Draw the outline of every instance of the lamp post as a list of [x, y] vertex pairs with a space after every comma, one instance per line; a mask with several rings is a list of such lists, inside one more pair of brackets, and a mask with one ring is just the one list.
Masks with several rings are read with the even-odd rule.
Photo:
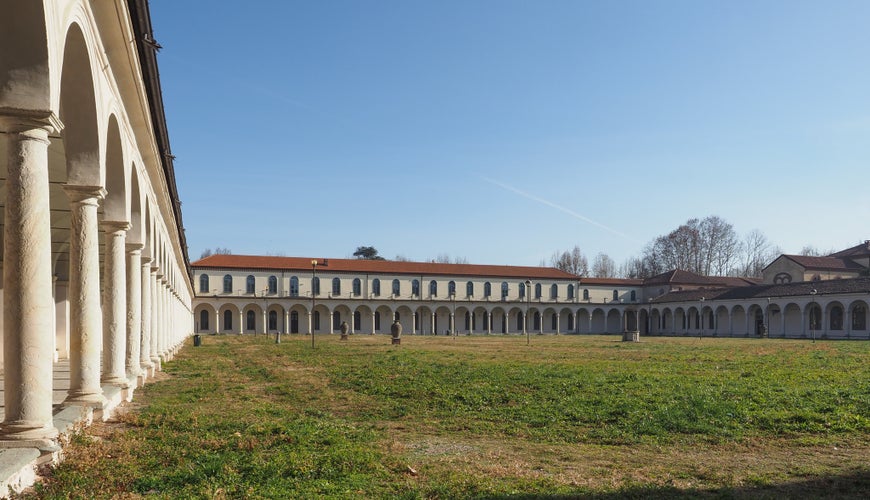
[[818, 292], [817, 289], [812, 289], [810, 293], [812, 297], [812, 303], [810, 311], [810, 326], [812, 342], [813, 344], [815, 341], [815, 332], [814, 327], [813, 318], [815, 311], [816, 300], [816, 296]]
[[525, 291], [527, 300], [527, 305], [523, 325], [527, 338], [527, 346], [531, 345], [530, 344], [530, 332], [528, 326], [528, 316], [530, 307], [531, 291], [531, 280], [527, 279], [525, 283], [526, 287]]
[[315, 346], [315, 338], [314, 334], [315, 328], [314, 318], [315, 310], [315, 302], [316, 292], [319, 287], [315, 287], [316, 270], [317, 260], [313, 258], [311, 262], [312, 268], [312, 285], [311, 289], [312, 297], [311, 337], [311, 346], [313, 350]]

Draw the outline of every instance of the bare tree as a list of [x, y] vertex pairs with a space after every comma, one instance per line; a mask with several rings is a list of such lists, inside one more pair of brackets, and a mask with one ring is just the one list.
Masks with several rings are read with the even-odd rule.
[[742, 276], [751, 277], [760, 277], [764, 268], [772, 260], [782, 253], [780, 248], [772, 244], [760, 230], [754, 229], [747, 234], [743, 243], [743, 263], [741, 273]]
[[645, 279], [659, 273], [653, 273], [648, 267], [646, 262], [643, 258], [635, 257], [631, 257], [622, 263], [619, 267], [616, 275], [621, 278], [632, 279]]
[[453, 264], [468, 264], [467, 258], [458, 256], [453, 258], [451, 258], [449, 254], [445, 253], [439, 253], [434, 259], [430, 259], [432, 263]]
[[740, 248], [740, 244], [732, 225], [718, 216], [709, 216], [703, 219], [690, 219], [666, 235], [659, 236], [645, 247], [641, 261], [644, 273], [650, 276], [674, 269], [686, 270], [701, 275], [722, 275], [734, 273]]
[[592, 273], [594, 277], [601, 278], [611, 278], [615, 276], [616, 270], [615, 261], [603, 252], [596, 255], [592, 265]]
[[228, 248], [217, 247], [213, 250], [210, 248], [206, 248], [201, 254], [200, 259], [203, 259], [209, 256], [214, 255], [231, 255], [232, 251]]
[[814, 246], [810, 245], [805, 245], [800, 251], [799, 255], [804, 256], [823, 256], [822, 252]]
[[574, 274], [578, 276], [584, 277], [589, 275], [589, 267], [587, 259], [579, 247], [575, 245], [572, 249], [560, 253], [556, 252], [551, 256], [550, 265], [554, 267], [566, 272]]
[[394, 259], [392, 260], [399, 262], [410, 262], [410, 259], [407, 257], [403, 255], [396, 255]]

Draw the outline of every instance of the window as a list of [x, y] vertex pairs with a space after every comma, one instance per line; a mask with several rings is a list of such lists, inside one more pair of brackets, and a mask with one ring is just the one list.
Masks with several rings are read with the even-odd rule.
[[320, 278], [318, 277], [313, 277], [312, 280], [312, 294], [316, 296], [320, 295]]
[[381, 292], [380, 287], [380, 280], [376, 278], [372, 280], [372, 295], [375, 296], [380, 296]]
[[249, 310], [246, 314], [246, 329], [249, 330], [255, 330], [255, 320], [256, 322], [255, 314], [253, 310]]
[[271, 330], [277, 330], [277, 312], [273, 310], [268, 312], [268, 329]]
[[223, 279], [223, 292], [226, 293], [231, 293], [233, 288], [233, 279], [231, 275], [225, 275]]
[[536, 283], [534, 287], [534, 293], [535, 291], [534, 298], [539, 300], [542, 296], [542, 287], [540, 283]]
[[474, 286], [473, 282], [469, 281], [466, 284], [466, 295], [471, 298], [474, 294]]
[[246, 293], [251, 294], [255, 293], [255, 279], [253, 275], [249, 275], [246, 279]]
[[491, 297], [492, 294], [491, 289], [491, 283], [489, 282], [485, 282], [484, 285], [484, 297], [489, 298], [487, 297]]
[[223, 322], [223, 331], [231, 331], [233, 323], [233, 315], [231, 310], [225, 310], [223, 314], [224, 321]]
[[361, 294], [361, 280], [358, 278], [354, 278], [353, 282], [352, 283], [352, 287], [353, 295], [356, 296], [360, 296]]
[[268, 289], [270, 294], [277, 294], [277, 287], [278, 289], [277, 278], [274, 276], [270, 276], [268, 279]]
[[290, 333], [299, 333], [299, 315], [297, 311], [292, 311], [290, 315]]
[[415, 278], [412, 282], [412, 295], [415, 296], [419, 296], [420, 294], [420, 281], [416, 279]]
[[431, 280], [429, 286], [429, 292], [430, 296], [437, 296], [437, 283], [435, 280]]
[[618, 290], [613, 290], [612, 297], [614, 302], [619, 300], [619, 294]]
[[526, 287], [525, 283], [521, 282], [520, 281], [518, 288], [519, 298], [523, 300], [526, 296]]
[[341, 281], [338, 277], [334, 277], [332, 281], [332, 295], [340, 295], [341, 293]]
[[809, 324], [810, 330], [821, 330], [821, 311], [819, 305], [812, 305], [809, 310]]
[[360, 311], [355, 311], [353, 317], [353, 327], [354, 331], [356, 331], [360, 329], [361, 319], [361, 315]]
[[299, 281], [298, 277], [294, 276], [290, 278], [290, 288], [289, 292], [291, 297], [297, 297], [299, 294]]
[[202, 274], [200, 278], [200, 293], [208, 293], [209, 291], [209, 278], [207, 274]]
[[587, 300], [587, 302], [590, 298], [589, 290], [588, 289], [584, 289], [583, 292], [583, 300]]
[[636, 291], [634, 290], [633, 289], [630, 293], [630, 299], [632, 302], [636, 302]]
[[558, 297], [558, 288], [557, 284], [552, 284], [550, 288], [550, 298], [553, 299], [557, 299]]
[[400, 282], [397, 278], [392, 281], [392, 293], [395, 297], [400, 295]]
[[208, 311], [206, 310], [202, 310], [200, 314], [200, 330], [208, 330], [209, 328], [209, 318]]
[[866, 330], [866, 308], [862, 305], [857, 305], [853, 308], [852, 315], [852, 330]]
[[573, 300], [575, 297], [575, 289], [573, 284], [569, 284], [567, 290], [567, 296], [568, 300]]
[[448, 284], [448, 296], [455, 296], [456, 294], [456, 286], [455, 281], [451, 280]]
[[504, 299], [508, 297], [509, 293], [509, 284], [506, 282], [502, 282], [501, 287], [501, 295], [502, 299]]

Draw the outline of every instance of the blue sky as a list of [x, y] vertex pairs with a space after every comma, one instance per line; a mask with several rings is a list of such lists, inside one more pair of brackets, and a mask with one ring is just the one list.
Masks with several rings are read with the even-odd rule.
[[646, 243], [693, 217], [717, 215], [732, 223], [740, 235], [757, 228], [786, 252], [795, 253], [808, 243], [821, 249], [844, 248], [870, 237], [870, 1], [512, 1], [508, 0], [422, 1], [276, 1], [226, 2], [151, 0], [165, 104], [190, 254], [195, 261], [204, 248], [227, 247], [237, 254], [347, 257], [360, 245], [374, 245], [383, 256], [426, 260], [443, 253], [475, 263], [537, 265], [555, 252], [579, 245], [590, 258], [604, 251], [618, 263], [640, 253]]

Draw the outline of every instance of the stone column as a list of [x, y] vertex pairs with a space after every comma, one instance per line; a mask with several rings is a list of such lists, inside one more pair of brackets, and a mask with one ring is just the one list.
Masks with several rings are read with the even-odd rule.
[[311, 311], [310, 310], [307, 314], [308, 324], [308, 334], [313, 334], [313, 315]]
[[161, 327], [156, 339], [156, 350], [162, 362], [167, 361], [167, 339], [169, 335], [170, 325], [168, 319], [168, 297], [166, 276], [165, 271], [162, 276], [159, 276], [158, 285], [158, 290], [160, 299], [159, 318]]
[[455, 334], [455, 324], [454, 313], [451, 312], [449, 318], [449, 323], [450, 333], [451, 335]]
[[435, 331], [436, 315], [434, 311], [431, 316], [430, 327], [430, 331], [434, 336], [437, 332]]
[[243, 334], [244, 332], [244, 311], [240, 309], [239, 316], [239, 334]]
[[556, 313], [556, 334], [557, 336], [560, 332], [560, 313]]
[[99, 203], [106, 191], [100, 186], [82, 186], [66, 185], [64, 189], [71, 201], [70, 260], [70, 300], [71, 304], [70, 319], [70, 389], [65, 404], [102, 407], [106, 401], [100, 383], [100, 352], [102, 337], [102, 317], [100, 301], [99, 238], [97, 211]]
[[289, 333], [290, 329], [290, 310], [289, 308], [284, 310], [284, 318], [283, 329], [283, 333]]
[[104, 257], [105, 276], [103, 290], [103, 367], [102, 382], [126, 387], [129, 383], [125, 372], [126, 342], [126, 295], [127, 291], [125, 254], [126, 248], [126, 233], [130, 226], [128, 222], [105, 221], [103, 225], [106, 239]]
[[333, 328], [334, 312], [330, 310], [329, 314], [328, 333], [331, 334], [333, 333]]
[[140, 366], [145, 369], [147, 376], [153, 373], [154, 365], [151, 359], [151, 352], [150, 348], [151, 342], [152, 303], [151, 278], [151, 262], [152, 260], [150, 256], [141, 256], [141, 329], [139, 361]]
[[52, 420], [52, 394], [53, 332], [51, 328], [54, 311], [52, 275], [48, 161], [49, 131], [61, 131], [62, 126], [53, 113], [39, 119], [0, 116], [0, 126], [6, 141], [6, 165], [3, 254], [3, 341], [5, 417], [0, 432], [0, 439], [17, 441], [20, 446], [33, 446], [41, 448], [53, 448], [58, 434]]
[[375, 312], [373, 311], [371, 315], [372, 333], [373, 334], [374, 334], [376, 330], [375, 327]]
[[263, 332], [264, 334], [268, 334], [267, 312], [267, 308], [264, 307], [262, 316], [263, 322]]
[[486, 320], [487, 318], [487, 335], [490, 335], [492, 332], [492, 313], [490, 312], [486, 312], [484, 313]]
[[126, 243], [127, 286], [126, 335], [126, 349], [125, 370], [128, 378], [137, 378], [141, 373], [140, 359], [141, 355], [142, 319], [142, 288], [141, 277], [142, 273], [141, 252], [144, 245], [136, 243]]
[[580, 334], [579, 321], [579, 317], [578, 312], [574, 311], [576, 312], [571, 313], [573, 317], [574, 333]]
[[161, 365], [157, 342], [161, 331], [162, 325], [160, 321], [161, 317], [160, 313], [159, 290], [160, 282], [159, 284], [158, 268], [153, 260], [151, 264], [150, 282], [151, 300], [151, 329], [149, 339], [149, 354], [155, 370], [159, 370]]

